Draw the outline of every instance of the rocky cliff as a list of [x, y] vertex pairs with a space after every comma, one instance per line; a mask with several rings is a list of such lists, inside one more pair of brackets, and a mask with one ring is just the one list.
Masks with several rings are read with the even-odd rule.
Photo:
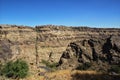
[[[112, 28], [99, 28], [79, 27], [72, 27], [60, 26], [50, 25], [36, 26], [35, 28], [26, 26], [8, 25], [0, 25], [0, 61], [3, 62], [9, 60], [14, 60], [18, 58], [21, 58], [26, 60], [31, 65], [38, 65], [40, 64], [42, 60], [47, 60], [51, 62], [59, 62], [62, 69], [63, 68], [67, 68], [70, 64], [71, 66], [70, 68], [75, 68], [74, 65], [86, 62], [96, 61], [99, 62], [116, 63], [120, 63], [120, 29]], [[72, 66], [70, 62], [73, 61], [74, 61], [74, 64]], [[65, 65], [67, 64], [69, 65], [65, 66], [62, 65]]]
[[120, 37], [112, 35], [112, 36], [105, 37], [101, 38], [96, 38], [98, 39], [94, 38], [86, 39], [73, 42], [70, 43], [67, 48], [63, 53], [63, 56], [62, 54], [59, 64], [60, 62], [60, 68], [63, 69], [76, 69], [86, 63], [90, 63], [87, 65], [89, 65], [93, 66], [89, 69], [95, 70], [93, 69], [100, 71], [98, 70], [102, 70], [105, 71], [111, 67], [111, 65], [119, 65], [120, 63]]

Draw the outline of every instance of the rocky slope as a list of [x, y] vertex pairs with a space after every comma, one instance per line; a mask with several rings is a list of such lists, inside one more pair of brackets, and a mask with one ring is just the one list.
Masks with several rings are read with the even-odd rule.
[[112, 35], [112, 36], [105, 37], [94, 39], [96, 38], [92, 38], [78, 41], [72, 42], [68, 45], [67, 49], [64, 51], [59, 63], [60, 63], [61, 66], [59, 67], [62, 69], [75, 69], [81, 65], [83, 65], [85, 63], [89, 63], [94, 66], [91, 67], [93, 71], [94, 69], [99, 70], [101, 70], [99, 69], [105, 70], [109, 69], [110, 65], [119, 65], [120, 63], [120, 37]]
[[[60, 62], [61, 69], [66, 68], [68, 67], [73, 69], [77, 66], [74, 65], [77, 65], [81, 63], [95, 61], [100, 62], [115, 63], [119, 63], [120, 61], [120, 41], [119, 43], [120, 37], [120, 29], [111, 28], [105, 29], [107, 28], [99, 28], [79, 27], [72, 27], [60, 26], [50, 25], [36, 26], [35, 28], [26, 26], [8, 25], [0, 25], [0, 61], [3, 62], [9, 60], [14, 60], [18, 58], [21, 58], [26, 60], [31, 66], [40, 65], [42, 60], [47, 60], [50, 62]], [[74, 64], [71, 65], [71, 61], [72, 62], [74, 62]]]

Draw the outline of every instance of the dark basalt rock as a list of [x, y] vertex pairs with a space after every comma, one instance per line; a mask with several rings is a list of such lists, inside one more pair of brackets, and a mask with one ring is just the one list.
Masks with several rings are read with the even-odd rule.
[[[65, 69], [70, 67], [72, 69], [77, 69], [75, 68], [79, 65], [83, 65], [81, 64], [88, 62], [92, 64], [95, 64], [95, 66], [91, 66], [95, 69], [99, 69], [102, 68], [107, 70], [109, 67], [109, 66], [113, 64], [118, 64], [116, 65], [120, 64], [120, 37], [116, 36], [110, 36], [106, 38], [98, 38], [96, 39], [92, 38], [87, 40], [83, 40], [79, 41], [71, 42], [68, 46], [66, 50], [61, 57], [60, 62], [59, 60], [60, 64], [59, 67], [62, 69], [66, 68]], [[72, 65], [70, 64], [75, 65], [77, 66], [69, 66], [67, 65]], [[106, 68], [107, 67], [103, 65], [107, 65], [108, 67]], [[97, 67], [97, 68], [94, 67], [98, 66]], [[101, 66], [102, 65], [104, 66]]]

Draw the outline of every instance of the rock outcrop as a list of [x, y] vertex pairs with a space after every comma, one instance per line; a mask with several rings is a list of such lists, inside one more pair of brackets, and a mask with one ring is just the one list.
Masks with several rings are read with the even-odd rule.
[[[1, 62], [9, 60], [14, 60], [18, 58], [20, 58], [24, 59], [32, 66], [37, 64], [39, 66], [42, 60], [47, 60], [51, 62], [61, 62], [61, 66], [61, 68], [67, 68], [66, 66], [62, 66], [62, 65], [67, 64], [68, 64], [72, 67], [70, 68], [75, 68], [78, 64], [76, 63], [81, 63], [95, 61], [100, 62], [98, 61], [105, 62], [103, 61], [110, 63], [119, 63], [120, 51], [120, 45], [119, 41], [120, 35], [120, 29], [114, 28], [91, 28], [82, 26], [80, 27], [74, 27], [58, 26], [50, 25], [36, 26], [35, 28], [26, 26], [8, 25], [0, 25], [0, 60]], [[72, 61], [74, 64], [69, 64], [71, 63]]]
[[[109, 69], [110, 66], [108, 65], [112, 65], [114, 64], [119, 65], [120, 63], [120, 36], [116, 36], [112, 35], [111, 36], [99, 38], [94, 38], [86, 39], [78, 41], [72, 42], [68, 45], [67, 49], [63, 52], [63, 56], [62, 54], [59, 64], [60, 62], [60, 67], [61, 69], [65, 69], [69, 68], [71, 69], [75, 69], [80, 65], [84, 64], [85, 63], [96, 64], [93, 67], [93, 69], [97, 69], [98, 68], [99, 69], [101, 68], [106, 70]], [[96, 68], [94, 67], [98, 67]]]

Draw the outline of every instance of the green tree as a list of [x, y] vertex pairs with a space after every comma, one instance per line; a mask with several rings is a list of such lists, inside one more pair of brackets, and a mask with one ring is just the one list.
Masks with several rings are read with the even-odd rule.
[[14, 62], [10, 61], [4, 65], [2, 71], [3, 75], [4, 75], [9, 78], [16, 78], [14, 79], [19, 78], [23, 78], [27, 76], [29, 68], [27, 63], [25, 61], [21, 60], [17, 60]]

